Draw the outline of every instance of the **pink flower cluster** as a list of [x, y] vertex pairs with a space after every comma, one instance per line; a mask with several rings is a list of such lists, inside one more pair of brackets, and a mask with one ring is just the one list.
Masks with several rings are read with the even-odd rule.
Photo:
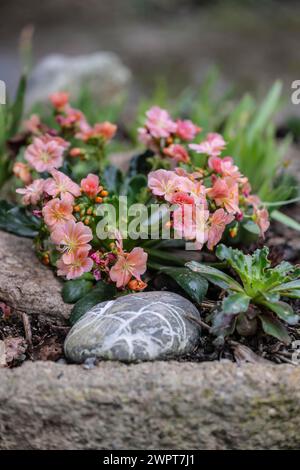
[[117, 126], [107, 121], [100, 123], [96, 123], [93, 127], [88, 123], [84, 115], [81, 111], [70, 106], [68, 93], [62, 92], [58, 92], [50, 96], [50, 100], [56, 111], [56, 120], [63, 129], [72, 130], [75, 132], [75, 137], [85, 142], [87, 142], [93, 139], [99, 139], [105, 141], [111, 140], [114, 136], [117, 130]]
[[[221, 152], [225, 149], [226, 144], [222, 136], [216, 133], [210, 133], [200, 144], [189, 144], [189, 148], [197, 153], [202, 153], [208, 156], [207, 164], [201, 168], [194, 167], [187, 149], [184, 149], [184, 158], [176, 160], [189, 164], [184, 167], [177, 167], [172, 170], [159, 169], [148, 174], [148, 186], [154, 196], [174, 206], [172, 210], [173, 219], [172, 226], [176, 235], [180, 235], [187, 240], [194, 240], [200, 250], [205, 243], [211, 251], [219, 243], [227, 226], [235, 222], [235, 226], [244, 219], [251, 219], [256, 223], [262, 237], [269, 226], [268, 210], [262, 208], [258, 197], [250, 195], [251, 187], [247, 178], [241, 173], [231, 157], [221, 157]], [[159, 128], [168, 129], [173, 129], [165, 112], [161, 112], [161, 117], [164, 123], [156, 123]], [[170, 146], [163, 150], [163, 154], [169, 155]], [[147, 129], [153, 133], [152, 129], [147, 121]], [[172, 144], [171, 148], [176, 148], [178, 144]], [[156, 107], [154, 111], [158, 114]]]
[[[54, 169], [58, 169], [63, 166], [65, 159], [69, 158], [74, 164], [74, 157], [78, 157], [81, 159], [102, 158], [101, 152], [107, 144], [115, 135], [117, 130], [117, 126], [107, 121], [101, 123], [97, 123], [93, 126], [89, 124], [84, 114], [79, 110], [72, 107], [69, 103], [69, 97], [68, 93], [62, 92], [57, 92], [50, 96], [50, 101], [54, 109], [54, 113], [58, 128], [54, 129], [50, 128], [42, 122], [40, 116], [33, 114], [23, 124], [24, 134], [28, 144], [24, 156], [24, 161], [18, 161], [14, 164], [13, 171], [16, 176], [27, 185], [35, 178], [34, 172], [41, 173], [45, 172], [49, 173]], [[76, 146], [72, 148], [70, 141], [74, 143], [77, 139]]]
[[138, 129], [139, 139], [144, 145], [154, 151], [168, 156], [178, 162], [182, 162], [187, 163], [189, 160], [189, 156], [184, 144], [193, 140], [202, 129], [189, 120], [181, 120], [173, 121], [169, 114], [166, 110], [162, 109], [157, 106], [153, 106], [146, 114], [146, 119], [144, 127]]
[[44, 179], [40, 178], [35, 180], [23, 189], [17, 189], [17, 193], [23, 196], [22, 201], [25, 206], [32, 206], [33, 213], [41, 216], [47, 230], [42, 230], [39, 238], [44, 237], [44, 243], [50, 250], [45, 257], [45, 253], [42, 249], [43, 259], [47, 264], [51, 263], [49, 253], [55, 254], [59, 258], [56, 262], [57, 274], [69, 280], [78, 278], [85, 273], [93, 271], [95, 280], [105, 279], [107, 281], [116, 283], [117, 288], [127, 288], [133, 290], [142, 290], [147, 286], [141, 279], [141, 275], [145, 273], [147, 265], [147, 255], [142, 248], [135, 248], [129, 253], [125, 252], [120, 237], [114, 248], [108, 252], [104, 249], [95, 249], [93, 245], [95, 224], [89, 225], [92, 219], [91, 207], [103, 200], [103, 196], [109, 193], [101, 187], [98, 175], [90, 174], [80, 182], [80, 186], [74, 182], [66, 174], [54, 169], [50, 171], [51, 177]]

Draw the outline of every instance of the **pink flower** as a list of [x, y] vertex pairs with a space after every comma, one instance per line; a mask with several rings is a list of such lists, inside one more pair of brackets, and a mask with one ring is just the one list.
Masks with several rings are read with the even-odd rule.
[[177, 136], [183, 140], [188, 141], [189, 141], [193, 140], [196, 136], [202, 129], [194, 124], [192, 121], [188, 120], [177, 120], [176, 125], [177, 123], [177, 127], [176, 132]]
[[42, 197], [44, 190], [45, 179], [37, 179], [32, 182], [34, 183], [29, 185], [22, 189], [17, 189], [16, 192], [23, 195], [22, 202], [25, 205], [36, 205]]
[[239, 213], [239, 194], [238, 185], [236, 181], [231, 178], [217, 178], [214, 183], [212, 188], [208, 189], [207, 192], [208, 196], [213, 199], [218, 206], [222, 206], [226, 209], [228, 213]]
[[178, 188], [179, 178], [174, 172], [162, 169], [160, 169], [149, 173], [148, 178], [148, 186], [154, 195], [164, 197], [167, 201], [171, 201], [173, 194]]
[[254, 220], [258, 226], [260, 230], [260, 234], [263, 238], [266, 231], [267, 231], [270, 225], [269, 216], [268, 210], [264, 208], [262, 209], [257, 209], [254, 214]]
[[237, 180], [239, 183], [244, 184], [248, 181], [246, 177], [243, 177], [239, 170], [237, 166], [233, 164], [233, 159], [230, 157], [221, 158], [214, 156], [215, 157], [210, 157], [208, 161], [208, 166], [217, 173], [219, 173], [223, 176], [228, 176], [232, 178]]
[[207, 240], [208, 233], [207, 222], [209, 215], [209, 211], [200, 205], [190, 205], [186, 204], [176, 209], [173, 213], [173, 217], [174, 229], [178, 236], [183, 238], [187, 240], [196, 240], [198, 245], [197, 249], [201, 249], [203, 245]]
[[225, 147], [226, 144], [223, 138], [220, 134], [216, 133], [209, 133], [207, 136], [206, 140], [199, 144], [189, 144], [190, 148], [198, 153], [203, 153], [207, 154], [211, 156], [216, 156], [220, 155], [220, 154]]
[[32, 114], [28, 120], [25, 120], [23, 126], [25, 131], [29, 132], [33, 134], [38, 134], [40, 133], [41, 123], [40, 117], [36, 114]]
[[91, 174], [87, 174], [89, 175], [85, 178], [81, 180], [81, 188], [88, 196], [92, 198], [96, 197], [99, 191], [99, 178], [97, 175]]
[[143, 128], [138, 128], [138, 140], [146, 147], [153, 150], [154, 151], [158, 150], [158, 146], [157, 145], [153, 140], [153, 139], [147, 129]]
[[206, 189], [204, 185], [200, 182], [202, 181], [195, 181], [191, 189], [190, 194], [193, 198], [195, 203], [197, 204], [201, 204], [202, 206], [207, 207], [206, 193]]
[[60, 199], [56, 198], [51, 200], [43, 207], [42, 212], [45, 222], [51, 230], [52, 229], [57, 228], [58, 224], [63, 223], [69, 220], [75, 220], [73, 214], [72, 216], [73, 207], [70, 201], [65, 199]]
[[74, 128], [83, 131], [89, 128], [89, 126], [83, 113], [79, 110], [69, 107], [65, 107], [67, 108], [63, 111], [65, 115], [59, 115], [56, 119], [59, 125], [64, 128], [68, 129], [72, 129]]
[[124, 253], [118, 256], [116, 264], [111, 268], [110, 273], [110, 277], [113, 282], [115, 282], [118, 288], [125, 287], [133, 276], [134, 277], [139, 280], [141, 275], [144, 274], [147, 268], [147, 262], [148, 254], [144, 252], [143, 248], [136, 247], [129, 253]]
[[88, 242], [92, 240], [93, 236], [92, 232], [90, 228], [86, 226], [81, 222], [76, 223], [74, 220], [70, 220], [65, 222], [57, 227], [55, 227], [51, 234], [51, 239], [56, 245], [60, 245], [64, 246], [66, 252], [67, 252], [64, 256], [64, 262], [68, 264], [69, 260], [69, 255], [75, 253], [79, 248], [86, 247], [91, 248]]
[[214, 247], [221, 239], [226, 226], [234, 220], [234, 216], [225, 212], [224, 209], [221, 208], [216, 210], [210, 218], [210, 227], [208, 233], [208, 237], [207, 246], [211, 251]]
[[168, 147], [166, 147], [163, 151], [164, 154], [172, 158], [176, 161], [185, 163], [189, 162], [190, 158], [186, 150], [182, 145], [178, 144], [173, 144]]
[[189, 204], [193, 205], [194, 203], [194, 198], [184, 192], [177, 192], [172, 195], [171, 203], [173, 204], [182, 205]]
[[262, 204], [260, 198], [258, 196], [254, 195], [248, 195], [246, 198], [246, 200], [247, 204], [252, 205], [255, 210], [259, 208], [261, 205]]
[[27, 164], [20, 162], [16, 162], [15, 164], [14, 162], [13, 171], [14, 175], [20, 179], [25, 185], [29, 185], [32, 181], [32, 177], [31, 175], [29, 166]]
[[74, 279], [79, 277], [86, 272], [90, 272], [93, 266], [93, 262], [88, 256], [89, 250], [89, 246], [79, 248], [77, 251], [71, 253], [66, 260], [65, 255], [57, 261], [57, 267], [58, 269], [57, 274], [60, 276], [66, 276], [66, 279], [69, 280]]
[[58, 168], [62, 166], [63, 162], [63, 155], [64, 151], [69, 144], [61, 138], [57, 137], [53, 137], [49, 135], [45, 135], [43, 136], [34, 138], [33, 143], [28, 146], [25, 152], [25, 158], [34, 169], [39, 172], [51, 171], [54, 168]]
[[58, 92], [51, 94], [49, 98], [51, 102], [55, 109], [62, 111], [68, 103], [69, 101], [69, 94], [66, 92]]
[[117, 126], [107, 121], [106, 121], [102, 123], [97, 123], [92, 127], [90, 127], [77, 134], [76, 133], [76, 137], [83, 140], [83, 141], [87, 141], [91, 139], [103, 138], [106, 142], [112, 139], [116, 133], [117, 129]]
[[67, 176], [63, 173], [57, 170], [52, 170], [51, 172], [52, 178], [48, 178], [45, 183], [45, 187], [44, 189], [47, 194], [53, 197], [60, 195], [69, 197], [70, 202], [74, 198], [69, 195], [77, 197], [81, 195], [80, 187], [75, 183]]
[[167, 138], [172, 133], [176, 133], [177, 126], [175, 122], [171, 118], [167, 111], [157, 106], [155, 106], [148, 110], [146, 114], [147, 118], [145, 125], [154, 139], [155, 138]]

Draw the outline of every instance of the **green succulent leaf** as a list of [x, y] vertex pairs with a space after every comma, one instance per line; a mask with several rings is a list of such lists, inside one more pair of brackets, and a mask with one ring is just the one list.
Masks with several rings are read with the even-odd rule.
[[248, 220], [248, 221], [242, 224], [243, 229], [244, 229], [248, 232], [257, 237], [259, 237], [260, 233], [259, 227], [258, 226], [254, 221], [250, 220]]
[[274, 287], [272, 290], [274, 292], [283, 292], [291, 290], [296, 290], [300, 289], [300, 279], [299, 279], [284, 283]]
[[265, 301], [260, 304], [271, 310], [282, 320], [291, 325], [293, 325], [297, 324], [300, 318], [299, 316], [295, 314], [291, 306], [285, 302], [280, 301], [274, 302], [269, 302]]
[[234, 315], [242, 312], [246, 312], [248, 309], [250, 301], [250, 297], [243, 293], [234, 293], [225, 298], [222, 303], [222, 309], [225, 314], [230, 314]]
[[244, 292], [242, 286], [237, 282], [233, 278], [219, 270], [210, 266], [198, 263], [198, 262], [193, 261], [186, 263], [186, 267], [187, 267], [193, 271], [198, 273], [204, 277], [210, 282], [218, 286], [223, 289], [227, 289], [233, 291]]
[[74, 279], [76, 280], [72, 280], [65, 282], [62, 291], [62, 295], [64, 302], [73, 304], [73, 303], [77, 302], [80, 298], [84, 297], [88, 292], [92, 290], [93, 286], [93, 282], [88, 280], [82, 279]]
[[226, 261], [236, 272], [239, 276], [244, 284], [247, 284], [250, 277], [252, 273], [252, 257], [249, 255], [245, 255], [241, 250], [231, 248], [222, 244], [217, 247], [216, 252], [217, 257], [222, 261]]
[[113, 299], [115, 296], [117, 291], [115, 286], [108, 284], [100, 280], [93, 289], [83, 297], [77, 301], [72, 310], [70, 318], [70, 323], [73, 325], [89, 310], [99, 303], [105, 301]]
[[16, 235], [30, 238], [34, 238], [38, 234], [41, 224], [41, 220], [33, 215], [23, 207], [15, 206], [1, 199], [0, 204], [0, 229], [7, 231]]
[[298, 299], [300, 298], [300, 289], [291, 289], [293, 290], [286, 291], [282, 291], [281, 294], [284, 298], [285, 297], [291, 298]]
[[280, 321], [272, 316], [273, 315], [266, 314], [262, 314], [264, 315], [259, 315], [260, 320], [262, 324], [262, 327], [265, 333], [274, 337], [286, 344], [288, 344], [292, 341], [286, 329]]
[[266, 301], [269, 302], [275, 302], [279, 301], [281, 295], [276, 292], [272, 291], [269, 292], [262, 292], [261, 294]]
[[147, 187], [147, 179], [145, 175], [141, 174], [137, 174], [126, 180], [124, 184], [124, 188], [123, 190], [124, 194], [128, 197], [128, 205], [135, 204], [133, 203], [139, 202], [139, 196], [142, 190]]
[[176, 281], [176, 282], [189, 296], [192, 300], [199, 304], [202, 302], [207, 292], [208, 286], [208, 282], [204, 277], [197, 273], [193, 273], [190, 269], [182, 267], [183, 268], [169, 267], [165, 267], [160, 269], [161, 272], [166, 274]]
[[222, 311], [215, 311], [212, 317], [212, 327], [211, 331], [214, 335], [219, 337], [223, 337], [223, 338], [230, 335], [234, 332], [236, 324], [237, 319], [237, 315], [234, 315], [226, 314]]
[[270, 261], [268, 259], [269, 251], [268, 247], [264, 247], [261, 249], [259, 249], [254, 252], [252, 256], [252, 276], [256, 278], [256, 279], [260, 279], [264, 277], [267, 267], [268, 269], [271, 265]]

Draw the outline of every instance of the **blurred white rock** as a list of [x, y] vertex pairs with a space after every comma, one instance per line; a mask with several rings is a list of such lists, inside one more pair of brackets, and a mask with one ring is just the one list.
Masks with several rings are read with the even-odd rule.
[[72, 56], [67, 56], [59, 54], [48, 55], [37, 64], [32, 73], [29, 81], [26, 106], [28, 110], [34, 104], [47, 101], [50, 94], [59, 91], [66, 91], [70, 92], [71, 99], [79, 95], [81, 88], [88, 89], [92, 97], [96, 104], [106, 105], [119, 99], [128, 89], [131, 78], [131, 71], [124, 65], [116, 54], [109, 52], [97, 52], [88, 55]]

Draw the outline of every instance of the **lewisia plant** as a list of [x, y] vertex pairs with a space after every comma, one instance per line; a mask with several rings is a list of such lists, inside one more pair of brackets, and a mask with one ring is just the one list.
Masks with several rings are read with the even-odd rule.
[[87, 167], [91, 164], [99, 164], [98, 169], [102, 167], [105, 146], [115, 135], [117, 128], [114, 124], [106, 122], [90, 125], [81, 111], [70, 107], [67, 93], [60, 92], [50, 96], [58, 129], [50, 129], [42, 123], [38, 115], [33, 115], [25, 124], [28, 142], [22, 159], [14, 164], [14, 173], [23, 183], [25, 187], [17, 189], [17, 193], [22, 195], [22, 203], [41, 219], [41, 229], [35, 241], [37, 253], [44, 264], [51, 265], [57, 269], [57, 274], [68, 280], [77, 279], [88, 273], [94, 281], [103, 280], [116, 285], [118, 289], [141, 290], [146, 287], [140, 276], [146, 272], [147, 255], [142, 248], [137, 247], [128, 252], [124, 250], [120, 233], [116, 234], [116, 241], [105, 245], [96, 238], [97, 207], [106, 201], [109, 195], [107, 190], [101, 185], [98, 174], [89, 173], [77, 183], [68, 174], [72, 174], [72, 167], [78, 160], [86, 162]]
[[251, 195], [251, 187], [247, 177], [242, 175], [231, 156], [225, 156], [226, 143], [221, 135], [217, 133], [209, 133], [198, 143], [193, 142], [202, 129], [189, 120], [181, 120], [173, 121], [167, 111], [154, 106], [146, 114], [145, 126], [139, 129], [139, 140], [164, 161], [164, 167], [148, 173], [148, 186], [155, 198], [159, 201], [175, 206], [172, 224], [175, 235], [196, 242], [195, 248], [201, 249], [205, 243], [210, 251], [217, 245], [222, 238], [227, 226], [232, 237], [236, 236], [241, 223], [251, 225], [263, 237], [269, 226], [269, 218], [268, 213], [257, 196]]
[[[25, 186], [16, 190], [22, 197], [22, 204], [41, 220], [40, 229], [35, 244], [38, 255], [43, 262], [54, 267], [58, 275], [70, 280], [87, 277], [94, 282], [104, 281], [120, 290], [135, 291], [143, 290], [147, 284], [141, 279], [146, 270], [149, 250], [144, 239], [129, 240], [130, 250], [126, 250], [120, 232], [116, 231], [113, 239], [100, 240], [96, 233], [100, 205], [118, 199], [119, 193], [109, 194], [105, 178], [105, 155], [107, 145], [116, 133], [117, 127], [109, 122], [97, 123], [91, 126], [82, 112], [71, 107], [66, 93], [60, 92], [50, 96], [56, 122], [55, 130], [42, 123], [39, 115], [34, 115], [25, 123], [26, 133], [26, 150], [14, 165], [14, 173]], [[225, 155], [226, 143], [220, 134], [210, 133], [201, 139], [201, 128], [189, 120], [173, 120], [167, 111], [154, 106], [147, 113], [144, 126], [138, 130], [140, 141], [147, 148], [148, 180], [142, 175], [136, 175], [135, 183], [145, 181], [145, 187], [140, 188], [141, 201], [149, 205], [154, 202], [172, 207], [170, 225], [174, 237], [196, 242], [195, 248], [199, 250], [205, 246], [211, 251], [219, 243], [227, 229], [230, 236], [235, 238], [241, 224], [251, 224], [257, 228], [257, 234], [263, 236], [269, 225], [268, 213], [257, 197], [251, 194], [251, 188], [247, 178], [241, 174], [232, 157]], [[131, 183], [125, 178], [123, 188], [129, 188]], [[188, 224], [186, 218], [186, 208], [190, 216]], [[82, 176], [82, 167], [86, 171]]]

